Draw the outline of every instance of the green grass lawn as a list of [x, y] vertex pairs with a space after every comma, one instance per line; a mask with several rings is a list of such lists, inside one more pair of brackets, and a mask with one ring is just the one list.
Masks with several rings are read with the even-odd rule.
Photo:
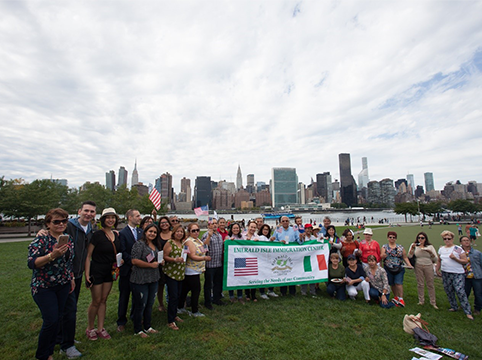
[[[115, 333], [118, 292], [116, 283], [108, 300], [106, 326], [112, 336], [111, 340], [88, 341], [85, 336], [87, 317], [86, 311], [90, 301], [90, 292], [82, 288], [78, 312], [77, 337], [82, 343], [77, 346], [87, 359], [111, 360], [156, 358], [171, 359], [308, 359], [410, 359], [415, 355], [407, 350], [417, 345], [411, 336], [405, 333], [402, 328], [403, 315], [422, 313], [425, 320], [429, 322], [429, 328], [439, 339], [438, 344], [467, 354], [472, 359], [482, 359], [482, 321], [480, 316], [470, 322], [461, 311], [454, 313], [447, 312], [449, 305], [440, 279], [436, 279], [437, 302], [440, 310], [436, 310], [428, 305], [417, 307], [416, 281], [412, 270], [407, 270], [404, 283], [406, 308], [383, 309], [374, 305], [366, 305], [361, 296], [357, 301], [340, 302], [329, 298], [325, 295], [323, 283], [317, 298], [303, 297], [299, 294], [294, 297], [279, 298], [266, 301], [260, 299], [257, 303], [232, 304], [212, 310], [201, 309], [207, 316], [203, 318], [191, 318], [184, 316], [185, 322], [179, 325], [181, 330], [176, 332], [166, 328], [166, 314], [154, 311], [153, 324], [160, 332], [145, 339], [134, 337], [132, 323], [128, 323], [126, 331], [121, 334]], [[0, 308], [2, 316], [0, 323], [0, 347], [2, 351], [1, 359], [34, 359], [37, 340], [42, 321], [39, 311], [31, 296], [29, 289], [31, 273], [26, 264], [28, 242], [0, 244]], [[374, 231], [374, 238], [381, 244], [386, 243], [386, 234], [390, 229], [399, 233], [399, 243], [408, 247], [420, 230], [419, 225], [414, 227], [378, 228]], [[436, 225], [431, 229], [423, 228], [436, 248], [442, 243], [440, 234], [442, 230], [448, 229], [456, 233], [456, 227]], [[65, 358], [56, 352], [54, 359]], [[473, 294], [469, 300], [473, 305]]]

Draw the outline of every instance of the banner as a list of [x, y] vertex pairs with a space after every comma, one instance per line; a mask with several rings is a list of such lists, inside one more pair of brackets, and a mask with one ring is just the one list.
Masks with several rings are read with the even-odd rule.
[[245, 240], [226, 240], [224, 244], [225, 248], [224, 257], [224, 279], [223, 286], [224, 290], [283, 286], [324, 282], [328, 280], [329, 244], [316, 241], [310, 241], [300, 245], [296, 243], [286, 244], [275, 242], [261, 242]]

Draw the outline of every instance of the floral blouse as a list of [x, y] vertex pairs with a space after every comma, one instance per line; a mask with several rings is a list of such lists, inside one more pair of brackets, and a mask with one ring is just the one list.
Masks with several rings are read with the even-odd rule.
[[[180, 281], [184, 280], [185, 274], [185, 269], [186, 263], [170, 262], [166, 262], [164, 266], [163, 265], [163, 270], [164, 274], [175, 280]], [[171, 239], [167, 241], [171, 244], [171, 250], [170, 257], [174, 258], [178, 257], [182, 257], [183, 250], [182, 246], [178, 247], [174, 241]]]
[[389, 286], [388, 279], [385, 269], [384, 269], [379, 266], [378, 265], [375, 274], [373, 275], [371, 271], [367, 265], [364, 265], [364, 269], [369, 280], [370, 286], [376, 289], [382, 294], [384, 289], [387, 290], [387, 293], [391, 291]]
[[39, 236], [32, 241], [28, 248], [28, 267], [33, 270], [31, 285], [32, 296], [38, 293], [39, 288], [48, 288], [69, 283], [73, 278], [73, 259], [74, 255], [71, 237], [69, 237], [68, 245], [69, 249], [64, 255], [46, 264], [40, 268], [35, 268], [35, 260], [39, 257], [44, 256], [53, 251], [57, 240], [49, 234], [46, 236]]

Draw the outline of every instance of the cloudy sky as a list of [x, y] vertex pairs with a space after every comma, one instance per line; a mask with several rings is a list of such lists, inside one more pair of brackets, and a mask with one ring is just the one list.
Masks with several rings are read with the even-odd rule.
[[149, 183], [166, 171], [172, 174], [175, 191], [179, 190], [181, 177], [211, 176], [213, 180], [236, 181], [236, 170], [240, 163], [245, 183], [247, 174], [255, 173], [255, 181], [269, 181], [272, 167], [296, 167], [300, 182], [308, 183], [319, 172], [330, 171], [334, 179], [339, 177], [338, 153], [350, 153], [355, 180], [361, 169], [361, 157], [368, 157], [370, 180], [398, 179], [414, 173], [416, 184], [423, 184], [423, 172], [434, 172], [435, 187], [439, 189], [448, 181], [482, 181], [481, 161], [482, 77], [482, 1], [278, 1], [10, 1], [0, 0], [0, 175], [8, 179], [66, 178], [72, 188], [87, 181], [105, 183], [105, 172], [125, 165], [130, 177], [137, 157], [140, 182]]

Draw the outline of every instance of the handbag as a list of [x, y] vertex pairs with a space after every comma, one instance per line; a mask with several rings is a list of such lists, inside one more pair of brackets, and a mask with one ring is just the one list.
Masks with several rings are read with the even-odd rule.
[[[116, 281], [118, 278], [120, 273], [120, 269], [117, 265], [117, 262], [114, 262], [112, 265], [111, 273], [113, 281]], [[113, 241], [112, 243], [114, 251], [114, 254], [117, 255], [116, 247]]]

